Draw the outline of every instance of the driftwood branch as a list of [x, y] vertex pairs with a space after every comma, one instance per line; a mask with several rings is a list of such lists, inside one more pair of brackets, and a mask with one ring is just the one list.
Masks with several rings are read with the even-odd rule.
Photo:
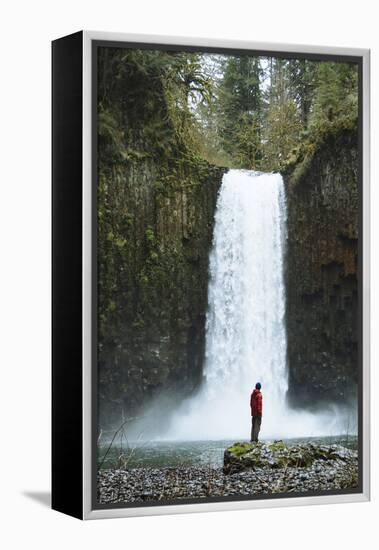
[[100, 470], [102, 467], [109, 452], [113, 445], [114, 441], [118, 434], [123, 428], [126, 424], [132, 421], [141, 419], [146, 417], [130, 417], [125, 420], [114, 433], [114, 434], [110, 443], [106, 451], [98, 468]]

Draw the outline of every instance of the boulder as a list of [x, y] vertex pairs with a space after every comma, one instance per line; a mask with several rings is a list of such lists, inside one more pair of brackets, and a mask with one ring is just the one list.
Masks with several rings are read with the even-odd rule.
[[290, 445], [280, 441], [261, 443], [236, 442], [225, 450], [224, 455], [224, 459], [223, 470], [225, 474], [229, 474], [249, 469], [264, 468], [270, 468], [274, 469], [291, 467], [304, 468], [308, 468], [317, 460], [328, 461], [345, 460], [353, 452], [339, 445], [318, 445], [311, 443], [307, 443]]

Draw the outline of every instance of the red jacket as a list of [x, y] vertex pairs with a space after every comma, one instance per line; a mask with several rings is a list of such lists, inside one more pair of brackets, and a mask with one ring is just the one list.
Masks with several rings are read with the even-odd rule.
[[262, 416], [262, 394], [260, 390], [254, 389], [254, 391], [252, 392], [250, 401], [251, 413], [252, 416]]

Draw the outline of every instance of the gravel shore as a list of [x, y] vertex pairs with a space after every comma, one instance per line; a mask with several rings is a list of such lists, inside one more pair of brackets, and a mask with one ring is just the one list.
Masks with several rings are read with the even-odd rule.
[[140, 502], [180, 499], [219, 497], [243, 495], [243, 496], [273, 493], [300, 493], [329, 490], [356, 488], [358, 477], [358, 457], [356, 451], [347, 451], [342, 459], [336, 459], [328, 461], [321, 459], [313, 461], [312, 465], [303, 468], [290, 466], [282, 468], [273, 468], [269, 465], [233, 473], [225, 474], [222, 468], [208, 467], [160, 468], [138, 468], [127, 470], [106, 469], [98, 472], [98, 502], [102, 504]]

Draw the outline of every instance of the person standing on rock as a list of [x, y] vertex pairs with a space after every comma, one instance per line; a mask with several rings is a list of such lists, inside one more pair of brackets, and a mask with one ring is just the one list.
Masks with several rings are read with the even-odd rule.
[[251, 415], [252, 419], [251, 436], [251, 442], [258, 442], [258, 437], [261, 425], [262, 417], [262, 402], [261, 383], [257, 382], [253, 391], [251, 395], [250, 401]]

